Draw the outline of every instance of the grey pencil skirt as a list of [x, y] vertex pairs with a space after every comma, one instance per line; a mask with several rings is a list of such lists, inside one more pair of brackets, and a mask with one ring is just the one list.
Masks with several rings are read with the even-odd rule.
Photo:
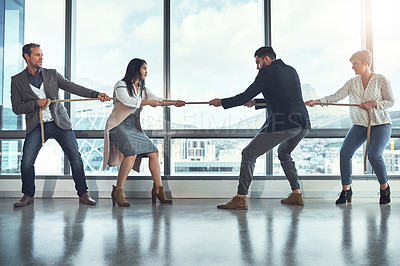
[[110, 141], [114, 143], [120, 152], [122, 152], [125, 157], [129, 157], [135, 155], [139, 157], [146, 157], [147, 153], [158, 152], [158, 150], [153, 143], [144, 132], [139, 129], [136, 121], [136, 117], [135, 113], [132, 113], [124, 120], [117, 126], [109, 131]]

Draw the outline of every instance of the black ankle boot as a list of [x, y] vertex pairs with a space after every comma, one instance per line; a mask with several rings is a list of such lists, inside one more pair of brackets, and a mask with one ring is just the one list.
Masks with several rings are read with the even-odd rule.
[[336, 204], [344, 204], [347, 202], [345, 201], [350, 202], [351, 202], [353, 193], [352, 192], [351, 186], [349, 190], [342, 190], [340, 194], [339, 198], [336, 202]]
[[382, 204], [386, 204], [391, 202], [390, 195], [390, 188], [389, 183], [387, 187], [385, 190], [380, 190], [380, 199], [379, 203]]

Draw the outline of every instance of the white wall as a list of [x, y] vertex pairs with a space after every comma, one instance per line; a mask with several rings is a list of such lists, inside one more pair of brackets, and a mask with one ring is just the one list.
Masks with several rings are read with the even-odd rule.
[[[238, 182], [235, 180], [164, 180], [163, 184], [168, 195], [174, 198], [228, 198], [233, 196], [236, 192]], [[52, 197], [57, 198], [61, 197], [72, 198], [76, 197], [76, 193], [72, 179], [38, 179], [36, 182], [36, 192], [35, 197]], [[305, 198], [336, 198], [341, 189], [340, 180], [304, 180], [299, 182]], [[285, 198], [290, 191], [289, 183], [285, 180], [254, 180], [251, 186], [249, 197], [256, 198]], [[379, 187], [376, 179], [357, 179], [353, 181], [352, 188], [354, 193], [354, 197], [365, 197], [378, 198]], [[128, 198], [150, 198], [150, 193], [152, 186], [152, 181], [148, 180], [127, 180], [125, 187], [125, 193]], [[115, 181], [111, 180], [87, 180], [90, 195], [95, 198], [110, 198], [111, 188]], [[0, 197], [21, 197], [21, 180], [17, 179], [0, 179]], [[394, 179], [388, 182], [391, 185], [392, 197], [400, 197], [400, 179]]]

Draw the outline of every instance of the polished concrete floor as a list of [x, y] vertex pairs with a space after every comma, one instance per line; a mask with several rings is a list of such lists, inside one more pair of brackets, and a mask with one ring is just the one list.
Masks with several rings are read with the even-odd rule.
[[395, 198], [390, 205], [380, 206], [377, 198], [354, 199], [352, 204], [341, 206], [334, 206], [334, 199], [305, 199], [305, 207], [299, 207], [282, 205], [278, 199], [249, 199], [249, 211], [233, 211], [216, 209], [216, 204], [227, 201], [219, 199], [176, 199], [172, 205], [152, 204], [150, 199], [129, 199], [133, 204], [130, 208], [112, 207], [111, 200], [100, 199], [97, 206], [89, 206], [79, 205], [77, 199], [36, 199], [35, 204], [20, 208], [12, 208], [13, 198], [2, 198], [0, 202], [0, 265], [324, 265], [400, 265], [400, 200]]

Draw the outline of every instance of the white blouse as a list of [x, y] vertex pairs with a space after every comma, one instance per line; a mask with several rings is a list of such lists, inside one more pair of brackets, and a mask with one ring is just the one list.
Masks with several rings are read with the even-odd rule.
[[143, 95], [141, 96], [142, 89], [140, 87], [137, 93], [136, 89], [134, 85], [133, 84], [134, 90], [134, 95], [130, 96], [127, 90], [127, 86], [125, 82], [123, 81], [119, 81], [115, 84], [114, 89], [114, 94], [116, 98], [126, 106], [130, 108], [140, 108], [142, 100], [146, 99], [151, 100], [158, 100], [160, 101], [164, 99], [157, 96], [148, 89], [146, 87], [146, 92], [143, 92]]
[[[390, 113], [386, 110], [394, 105], [394, 98], [389, 80], [383, 75], [374, 73], [369, 81], [365, 91], [362, 84], [361, 76], [357, 76], [347, 81], [342, 88], [332, 95], [320, 99], [321, 103], [335, 103], [349, 96], [349, 104], [359, 104], [370, 101], [377, 101], [377, 107], [370, 108], [371, 118], [371, 126], [386, 124], [391, 124]], [[366, 127], [368, 126], [368, 112], [358, 107], [350, 107], [350, 117], [353, 124]]]

